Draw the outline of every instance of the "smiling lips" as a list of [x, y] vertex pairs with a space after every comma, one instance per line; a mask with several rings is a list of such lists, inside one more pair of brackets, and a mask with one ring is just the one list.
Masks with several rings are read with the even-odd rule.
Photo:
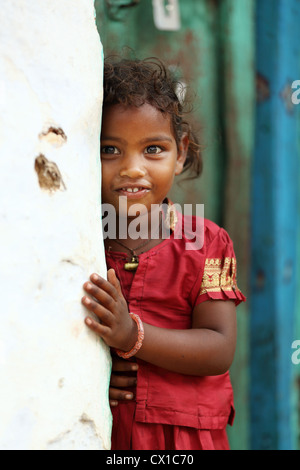
[[117, 189], [117, 192], [124, 196], [128, 197], [129, 198], [136, 198], [143, 197], [146, 193], [150, 191], [150, 188], [149, 188], [142, 186], [143, 187], [137, 186], [134, 187], [132, 186], [128, 187], [122, 187]]

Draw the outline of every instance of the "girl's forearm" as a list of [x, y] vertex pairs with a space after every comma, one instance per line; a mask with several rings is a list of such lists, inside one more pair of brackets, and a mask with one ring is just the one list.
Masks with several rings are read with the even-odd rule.
[[198, 328], [186, 330], [172, 330], [157, 327], [144, 323], [145, 337], [141, 348], [136, 355], [136, 357], [152, 364], [166, 369], [175, 372], [188, 375], [202, 376], [207, 375], [219, 375], [225, 373], [229, 368], [233, 359], [235, 347], [235, 341], [218, 331], [203, 328]]
[[[192, 328], [187, 330], [176, 330], [157, 327], [144, 323], [145, 335], [142, 346], [136, 355], [140, 359], [168, 370], [188, 375], [218, 375], [226, 372], [230, 366], [234, 355], [236, 336], [236, 321], [235, 302], [218, 300], [201, 302], [194, 307], [192, 314]], [[120, 284], [116, 277], [114, 270], [108, 270], [108, 281], [95, 274], [90, 277], [90, 281], [84, 284], [84, 288], [91, 297], [84, 296], [82, 301], [86, 308], [97, 316], [100, 322], [90, 317], [85, 318], [86, 324], [105, 341], [107, 345], [126, 352], [131, 351], [137, 340], [137, 325], [128, 312], [128, 306], [122, 294]]]

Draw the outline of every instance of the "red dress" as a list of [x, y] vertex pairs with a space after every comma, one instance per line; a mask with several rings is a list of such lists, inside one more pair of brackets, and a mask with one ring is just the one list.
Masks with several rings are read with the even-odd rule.
[[[143, 322], [159, 327], [173, 329], [191, 329], [192, 310], [198, 303], [212, 299], [224, 300], [233, 299], [237, 305], [246, 299], [236, 285], [236, 261], [232, 243], [226, 231], [209, 220], [204, 220], [204, 242], [202, 248], [195, 250], [186, 250], [187, 244], [190, 240], [187, 218], [178, 213], [178, 221], [170, 238], [162, 241], [159, 245], [140, 255], [138, 269], [134, 274], [124, 270], [124, 264], [128, 257], [126, 253], [106, 251], [106, 256], [108, 268], [114, 268], [119, 279], [130, 311], [139, 315]], [[218, 376], [195, 377], [169, 371], [137, 359], [139, 366], [135, 396], [135, 400], [129, 403], [121, 403], [113, 409], [112, 450], [197, 450], [228, 449], [226, 426], [233, 423], [234, 414], [233, 395], [229, 372]], [[193, 217], [193, 224], [198, 219]]]

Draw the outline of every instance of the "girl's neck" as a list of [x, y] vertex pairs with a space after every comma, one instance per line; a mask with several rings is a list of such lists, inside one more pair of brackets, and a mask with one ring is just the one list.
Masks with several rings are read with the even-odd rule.
[[126, 248], [129, 250], [136, 250], [140, 253], [148, 250], [159, 244], [166, 236], [163, 220], [163, 215], [161, 211], [156, 213], [148, 214], [134, 218], [127, 218], [126, 219], [119, 218], [114, 236], [109, 236], [105, 241], [105, 248], [114, 251], [125, 251], [121, 248]]

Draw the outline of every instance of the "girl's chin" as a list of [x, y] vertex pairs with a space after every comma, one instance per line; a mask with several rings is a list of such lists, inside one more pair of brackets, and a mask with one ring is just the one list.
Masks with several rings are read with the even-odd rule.
[[102, 203], [106, 205], [106, 210], [110, 205], [114, 214], [115, 213], [117, 217], [122, 219], [133, 220], [139, 217], [144, 218], [142, 217], [148, 218], [152, 216], [155, 217], [160, 211], [160, 207], [163, 202], [158, 202], [152, 201], [152, 203], [148, 200], [143, 199], [139, 200], [133, 200], [129, 198], [123, 197], [118, 198], [107, 202], [103, 197]]
[[120, 197], [118, 203], [118, 208], [116, 208], [117, 212], [118, 212], [119, 216], [131, 218], [134, 218], [140, 215], [146, 215], [152, 209], [150, 208], [148, 203], [147, 205], [142, 199], [134, 199], [134, 200], [126, 198]]
[[147, 207], [143, 205], [142, 207], [137, 208], [129, 207], [127, 211], [122, 210], [117, 211], [117, 216], [121, 219], [126, 219], [129, 221], [134, 220], [137, 218], [143, 218], [143, 217], [148, 219], [149, 213]]

